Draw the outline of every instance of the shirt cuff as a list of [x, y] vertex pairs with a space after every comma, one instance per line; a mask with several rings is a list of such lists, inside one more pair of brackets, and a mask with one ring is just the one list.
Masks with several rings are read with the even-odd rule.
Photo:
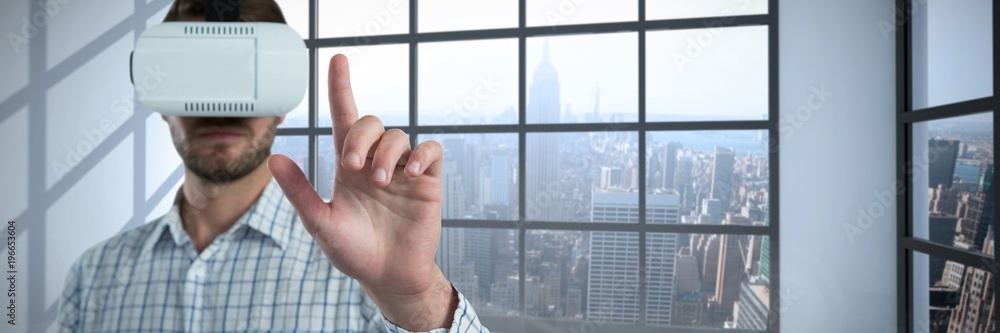
[[[471, 332], [489, 332], [489, 330], [482, 326], [475, 311], [463, 294], [452, 285], [458, 296], [459, 302], [453, 317], [454, 318], [450, 328], [441, 328], [428, 331], [428, 333], [448, 333]], [[383, 321], [387, 332], [396, 333], [412, 333], [391, 323], [388, 319], [383, 316]]]

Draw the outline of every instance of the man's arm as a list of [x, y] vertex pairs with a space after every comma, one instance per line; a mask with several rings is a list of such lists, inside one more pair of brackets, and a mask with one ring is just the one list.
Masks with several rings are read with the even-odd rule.
[[[439, 333], [490, 332], [487, 328], [483, 327], [475, 311], [463, 294], [462, 294], [449, 283], [448, 296], [451, 308], [441, 314], [445, 319], [444, 322], [433, 326], [433, 329], [423, 330], [432, 333]], [[373, 320], [368, 326], [370, 332], [383, 332], [404, 333], [411, 332], [402, 327], [416, 327], [420, 323], [401, 323], [398, 325], [393, 321], [388, 319], [386, 314], [382, 312], [380, 320]], [[365, 305], [372, 311], [379, 312], [379, 310], [369, 297]]]

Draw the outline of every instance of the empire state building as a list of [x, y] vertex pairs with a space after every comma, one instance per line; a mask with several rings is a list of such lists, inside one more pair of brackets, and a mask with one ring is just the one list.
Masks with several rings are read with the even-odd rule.
[[[563, 219], [559, 196], [561, 192], [558, 180], [559, 156], [559, 133], [537, 134], [529, 136], [533, 138], [527, 147], [526, 156], [527, 174], [536, 176], [525, 183], [528, 207], [528, 218], [535, 220], [544, 220], [557, 221]], [[544, 45], [543, 58], [536, 68], [529, 88], [526, 115], [526, 122], [530, 124], [558, 123], [560, 119], [560, 87], [557, 73], [550, 61], [549, 52], [549, 43], [547, 39]]]

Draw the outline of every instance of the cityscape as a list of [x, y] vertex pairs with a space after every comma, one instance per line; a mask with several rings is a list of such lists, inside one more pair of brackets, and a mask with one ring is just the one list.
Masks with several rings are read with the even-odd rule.
[[[915, 178], [914, 182], [926, 180], [928, 187], [925, 193], [928, 205], [926, 218], [915, 217], [914, 236], [925, 238], [929, 241], [991, 256], [994, 248], [994, 231], [992, 226], [994, 215], [994, 191], [992, 182], [994, 177], [993, 124], [992, 116], [974, 115], [952, 119], [931, 122], [914, 131], [921, 135], [926, 127], [927, 143], [926, 159], [914, 156], [915, 161], [926, 161], [926, 178]], [[915, 258], [923, 259], [928, 265], [929, 278], [927, 320], [919, 320], [915, 324], [929, 332], [993, 332], [995, 323], [993, 279], [993, 271], [921, 254]], [[920, 191], [915, 191], [915, 196], [920, 195]]]
[[[768, 239], [760, 235], [646, 234], [646, 294], [639, 296], [639, 232], [528, 230], [525, 239], [525, 312], [527, 316], [589, 320], [612, 323], [640, 323], [640, 297], [646, 299], [645, 324], [718, 327], [767, 330], [770, 303]], [[652, 224], [703, 224], [760, 226], [768, 224], [768, 181], [767, 136], [763, 131], [649, 132], [648, 137], [646, 222]], [[638, 137], [634, 131], [605, 131], [581, 133], [528, 133], [526, 145], [525, 217], [529, 221], [639, 223]], [[434, 135], [446, 150], [444, 218], [451, 219], [517, 220], [517, 139], [515, 134]], [[518, 316], [520, 307], [517, 230], [475, 229], [445, 229], [437, 261], [451, 281], [470, 298], [481, 314]], [[558, 72], [547, 56], [537, 66], [529, 86], [527, 123], [579, 122], [560, 102]], [[602, 110], [599, 87], [593, 89], [592, 113], [583, 116], [587, 122], [613, 122], [624, 115]]]
[[[628, 324], [665, 325], [767, 330], [770, 306], [769, 239], [762, 235], [646, 233], [645, 295], [640, 295], [639, 232], [528, 230], [525, 239], [524, 309], [527, 316]], [[766, 130], [647, 132], [646, 167], [646, 224], [696, 224], [761, 226], [768, 225], [769, 163]], [[625, 223], [639, 223], [639, 152], [637, 132], [621, 129], [597, 132], [529, 133], [526, 138], [525, 216], [527, 221]], [[517, 133], [421, 135], [418, 140], [438, 140], [445, 150], [443, 215], [445, 219], [516, 221], [519, 213], [518, 169], [520, 164]], [[519, 238], [516, 229], [444, 228], [436, 260], [444, 273], [482, 315], [515, 316], [520, 314]], [[560, 84], [557, 66], [550, 60], [547, 42], [541, 62], [528, 67], [533, 70], [528, 88], [527, 123], [597, 122], [601, 123], [632, 122], [634, 117], [603, 104], [599, 85], [590, 90], [592, 102], [583, 113], [560, 101]], [[321, 196], [329, 199], [335, 167], [329, 136], [318, 139], [318, 189]], [[279, 137], [272, 150], [289, 156], [303, 168], [309, 163], [304, 137]], [[469, 119], [469, 123], [517, 123], [517, 114], [514, 107], [494, 112], [491, 119]], [[641, 298], [645, 298], [645, 313], [640, 317]]]

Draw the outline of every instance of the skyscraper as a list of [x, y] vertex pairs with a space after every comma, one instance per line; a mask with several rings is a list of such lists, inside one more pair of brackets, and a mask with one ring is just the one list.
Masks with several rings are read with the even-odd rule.
[[[743, 282], [745, 274], [745, 250], [747, 246], [747, 236], [743, 235], [727, 234], [721, 235], [718, 265], [718, 273], [715, 283], [716, 285], [713, 299], [715, 307], [715, 314], [725, 316], [733, 314], [733, 306], [739, 296], [740, 283]], [[723, 320], [725, 317], [717, 317], [718, 320]]]
[[[769, 284], [770, 276], [770, 252], [769, 237], [763, 237], [761, 244], [761, 251], [758, 268], [758, 274], [756, 278], [760, 283]], [[764, 219], [765, 226], [770, 224], [770, 218], [769, 209], [770, 205], [765, 208]]]
[[[959, 304], [952, 310], [948, 333], [983, 333], [995, 331], [995, 313], [994, 309], [996, 300], [994, 286], [994, 276], [992, 272], [974, 267], [967, 267], [961, 288]], [[985, 239], [982, 253], [992, 255], [994, 242], [993, 230], [989, 228], [988, 235]]]
[[763, 283], [743, 282], [740, 286], [739, 302], [734, 307], [734, 320], [738, 329], [757, 330], [765, 331], [768, 327], [769, 313], [769, 288], [767, 284]]
[[[543, 53], [543, 59], [537, 66], [534, 72], [532, 81], [529, 87], [526, 115], [526, 123], [559, 123], [561, 106], [560, 99], [560, 86], [557, 72], [550, 61], [548, 41], [546, 39]], [[532, 180], [525, 184], [528, 202], [535, 202], [535, 196], [547, 190], [551, 191], [558, 180], [559, 156], [559, 134], [539, 134], [533, 136], [534, 140], [527, 146], [526, 165], [528, 174], [533, 175]], [[543, 220], [562, 220], [561, 209], [546, 209], [549, 207], [540, 207], [532, 218]], [[553, 197], [556, 193], [550, 193]]]
[[929, 154], [928, 179], [930, 188], [936, 188], [940, 185], [944, 185], [944, 188], [951, 188], [953, 184], [953, 180], [958, 154], [960, 141], [951, 140], [931, 139], [929, 142]]
[[659, 185], [663, 188], [675, 188], [675, 183], [674, 181], [678, 163], [677, 156], [678, 151], [684, 147], [680, 142], [674, 142], [672, 141], [667, 143], [662, 154], [663, 161], [662, 162], [662, 183]]
[[[637, 233], [596, 231], [591, 232], [589, 274], [587, 293], [587, 318], [596, 321], [623, 323], [635, 323], [638, 319], [638, 294], [636, 274], [638, 270], [638, 254], [639, 242]], [[676, 251], [676, 234], [647, 234], [647, 252], [651, 261], [647, 265], [647, 324], [670, 324], [671, 308], [674, 285], [674, 263]], [[592, 221], [623, 223], [635, 223], [639, 212], [637, 192], [617, 189], [595, 189], [592, 196]], [[651, 194], [647, 196], [647, 223], [654, 224], [679, 223], [679, 198], [675, 192], [663, 194]]]
[[[666, 325], [671, 324], [672, 304], [674, 292], [676, 259], [678, 235], [671, 233], [647, 233], [647, 247], [646, 322], [652, 325]], [[661, 194], [647, 194], [646, 216], [648, 224], [679, 224], [679, 197], [675, 191], [671, 190]]]
[[733, 148], [716, 146], [713, 158], [713, 171], [711, 189], [711, 198], [720, 200], [723, 213], [730, 211], [732, 194], [737, 184], [734, 184], [734, 177], [733, 179], [735, 156]]

